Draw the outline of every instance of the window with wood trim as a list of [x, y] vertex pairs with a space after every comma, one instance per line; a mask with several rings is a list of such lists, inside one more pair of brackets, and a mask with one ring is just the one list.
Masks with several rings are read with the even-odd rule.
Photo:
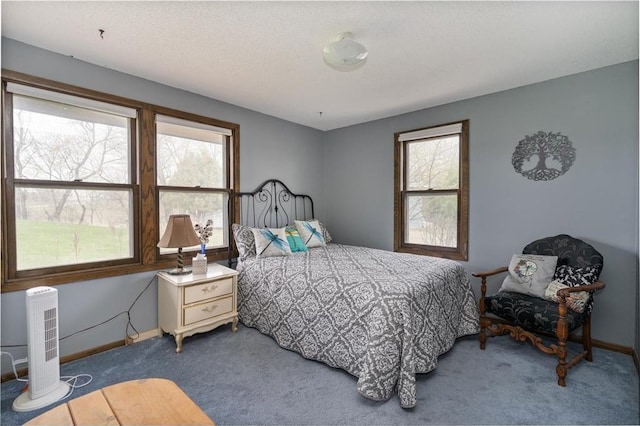
[[2, 76], [2, 254], [2, 291], [22, 290], [39, 285], [53, 285], [152, 270], [174, 266], [175, 255], [160, 252], [156, 245], [170, 213], [189, 213], [194, 223], [211, 219], [216, 229], [208, 244], [210, 261], [226, 258], [226, 229], [230, 221], [224, 207], [230, 191], [238, 185], [238, 125], [201, 116], [4, 70]]
[[395, 154], [394, 251], [414, 253], [460, 260], [468, 260], [468, 120], [404, 132], [395, 133]]
[[[212, 234], [206, 243], [208, 253], [227, 249], [227, 203], [228, 195], [231, 188], [231, 173], [232, 165], [227, 153], [232, 151], [232, 130], [206, 123], [157, 114], [156, 119], [156, 170], [158, 198], [158, 219], [160, 234], [165, 229], [170, 215], [177, 214], [189, 214], [194, 224], [205, 225], [210, 219], [213, 225]], [[160, 249], [161, 254], [174, 253], [177, 249]], [[199, 246], [183, 248], [186, 252], [199, 250]]]
[[7, 158], [7, 221], [10, 225], [7, 234], [13, 237], [8, 262], [9, 273], [19, 277], [125, 263], [137, 262], [137, 254], [135, 249], [138, 226], [134, 212], [138, 211], [137, 183], [134, 171], [135, 147], [136, 109], [105, 103], [9, 82], [6, 89], [11, 99], [10, 105], [12, 129]]

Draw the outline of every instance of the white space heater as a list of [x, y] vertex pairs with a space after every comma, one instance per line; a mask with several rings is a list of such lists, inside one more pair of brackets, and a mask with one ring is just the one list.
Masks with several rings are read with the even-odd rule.
[[23, 393], [14, 400], [13, 409], [20, 412], [33, 410], [41, 408], [60, 400], [68, 394], [70, 386], [66, 383], [60, 380], [59, 351], [58, 322], [58, 292], [55, 288], [47, 287], [36, 287], [26, 291], [27, 336], [28, 356], [28, 391]]

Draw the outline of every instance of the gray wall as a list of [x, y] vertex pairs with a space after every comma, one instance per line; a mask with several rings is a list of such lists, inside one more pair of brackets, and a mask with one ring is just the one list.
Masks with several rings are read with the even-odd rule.
[[[527, 243], [541, 237], [565, 233], [590, 241], [603, 255], [606, 263], [601, 277], [608, 285], [597, 297], [593, 320], [593, 338], [630, 347], [635, 346], [638, 278], [636, 270], [638, 247], [638, 62], [634, 61], [506, 91], [328, 132], [325, 136], [325, 206], [327, 226], [337, 242], [364, 245], [389, 250], [393, 249], [393, 133], [469, 118], [470, 185], [469, 261], [464, 264], [470, 273], [507, 265], [513, 253], [519, 253]], [[511, 164], [511, 157], [517, 142], [539, 130], [560, 132], [571, 140], [577, 152], [575, 163], [566, 174], [550, 182], [530, 181], [516, 173]], [[499, 288], [500, 280], [491, 283], [492, 290]]]
[[[2, 68], [7, 69], [216, 118], [240, 124], [241, 190], [248, 190], [269, 177], [281, 178], [293, 191], [307, 193], [314, 197], [317, 215], [325, 221], [336, 241], [392, 250], [393, 240], [393, 132], [468, 118], [470, 122], [470, 259], [466, 266], [471, 272], [505, 264], [524, 244], [540, 236], [566, 232], [593, 242], [604, 254], [606, 265], [602, 277], [609, 285], [598, 298], [594, 321], [594, 337], [627, 346], [640, 345], [633, 326], [638, 307], [637, 287], [638, 221], [638, 63], [629, 63], [325, 133], [242, 108], [93, 65], [4, 38], [2, 42]], [[125, 310], [155, 275], [150, 272], [58, 286], [60, 310], [60, 336], [64, 336], [107, 319]], [[509, 160], [517, 141], [538, 130], [554, 130], [569, 136], [577, 150], [577, 161], [567, 174], [552, 182], [531, 182], [515, 174]], [[2, 345], [27, 343], [23, 292], [1, 293], [1, 327]], [[63, 356], [125, 338], [126, 318], [122, 315], [112, 322], [60, 342]], [[154, 282], [132, 310], [133, 325], [141, 332], [157, 327], [157, 290]], [[3, 356], [2, 373], [11, 369]], [[24, 356], [25, 350], [11, 350], [18, 357]], [[284, 154], [295, 161], [282, 162]]]
[[[276, 177], [286, 182], [292, 191], [311, 195], [316, 202], [316, 215], [323, 218], [323, 189], [322, 144], [323, 132], [191, 93], [118, 72], [30, 46], [10, 39], [2, 38], [2, 68], [172, 108], [240, 124], [240, 189], [251, 190], [267, 178]], [[60, 326], [60, 337], [103, 321], [127, 309], [138, 294], [154, 276], [153, 272], [56, 286], [59, 290]], [[25, 295], [23, 291], [1, 293], [1, 327], [2, 345], [17, 345], [26, 343]], [[61, 341], [61, 355], [71, 354], [125, 338], [126, 314], [117, 319], [98, 328]], [[140, 331], [146, 331], [157, 327], [157, 290], [154, 282], [132, 310], [133, 325]], [[2, 357], [2, 372], [11, 371], [7, 357]], [[27, 349], [11, 350], [18, 357], [23, 357]], [[286, 157], [301, 161], [282, 161]]]

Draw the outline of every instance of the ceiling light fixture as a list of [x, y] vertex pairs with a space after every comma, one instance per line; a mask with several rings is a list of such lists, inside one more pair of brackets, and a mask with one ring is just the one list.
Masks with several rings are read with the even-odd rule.
[[349, 32], [344, 32], [338, 38], [338, 40], [327, 45], [323, 50], [324, 61], [332, 68], [341, 71], [352, 71], [362, 66], [366, 61], [368, 54], [367, 49], [361, 44], [353, 40], [353, 34]]

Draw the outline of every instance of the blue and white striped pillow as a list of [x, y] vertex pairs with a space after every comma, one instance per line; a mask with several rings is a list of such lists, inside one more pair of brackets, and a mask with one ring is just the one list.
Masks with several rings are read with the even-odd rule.
[[287, 226], [285, 229], [287, 239], [292, 253], [297, 252], [303, 251], [304, 252], [308, 251], [306, 246], [302, 240], [301, 236], [297, 230], [294, 226]]

